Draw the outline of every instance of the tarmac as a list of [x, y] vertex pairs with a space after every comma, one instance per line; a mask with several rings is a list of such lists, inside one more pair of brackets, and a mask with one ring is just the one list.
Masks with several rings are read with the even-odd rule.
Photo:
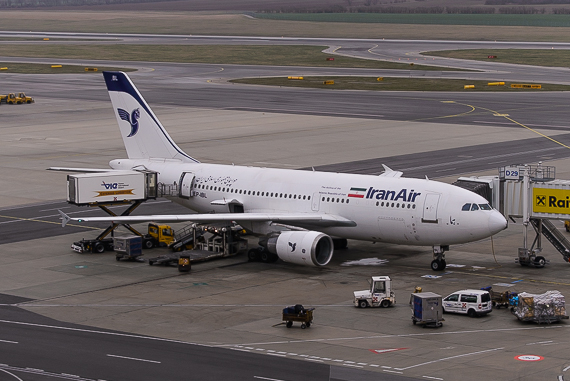
[[[543, 269], [520, 266], [513, 261], [522, 242], [523, 225], [511, 221], [508, 229], [487, 240], [452, 247], [447, 254], [448, 267], [444, 273], [434, 273], [429, 266], [432, 259], [431, 248], [423, 248], [349, 241], [349, 249], [336, 251], [331, 264], [324, 268], [310, 268], [279, 262], [272, 264], [248, 262], [245, 255], [193, 265], [190, 273], [179, 273], [175, 267], [149, 266], [145, 263], [116, 261], [114, 253], [80, 254], [71, 251], [69, 244], [86, 236], [83, 232], [3, 244], [0, 248], [0, 293], [31, 299], [16, 306], [60, 321], [270, 355], [422, 379], [451, 380], [499, 379], [504, 380], [560, 379], [570, 371], [568, 321], [546, 325], [519, 322], [507, 309], [495, 309], [490, 315], [478, 318], [447, 314], [442, 328], [424, 328], [412, 325], [409, 297], [416, 287], [445, 296], [457, 290], [493, 286], [495, 290], [540, 293], [553, 289], [570, 296], [569, 265], [545, 239], [543, 255], [551, 262]], [[508, 139], [511, 131], [457, 124], [402, 122], [162, 106], [152, 107], [180, 148], [202, 161], [293, 168], [377, 157], [409, 151], [420, 152], [436, 148], [444, 135], [451, 146], [460, 147], [495, 139]], [[51, 203], [65, 199], [65, 173], [45, 171], [50, 166], [105, 168], [109, 160], [125, 156], [110, 102], [76, 102], [68, 105], [48, 98], [36, 100], [36, 104], [2, 108], [2, 131], [0, 175], [7, 186], [0, 191], [0, 214], [7, 215], [20, 205], [37, 205], [39, 215], [47, 213]], [[367, 279], [375, 275], [390, 275], [398, 301], [392, 308], [354, 308], [351, 292], [368, 288]], [[281, 309], [293, 303], [315, 308], [315, 323], [307, 330], [295, 325], [289, 329], [281, 324]], [[557, 178], [569, 178], [567, 159], [547, 164], [558, 166]], [[147, 259], [162, 253], [167, 249], [157, 248], [144, 252]], [[392, 141], [391, 136], [406, 136], [406, 144]], [[442, 178], [449, 183], [456, 178]], [[475, 174], [497, 174], [490, 171]]]

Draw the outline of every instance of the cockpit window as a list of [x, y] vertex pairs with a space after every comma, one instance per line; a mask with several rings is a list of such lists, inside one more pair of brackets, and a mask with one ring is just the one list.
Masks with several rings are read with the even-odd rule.
[[462, 211], [469, 211], [471, 207], [471, 205], [472, 204], [468, 203], [464, 205], [463, 204]]
[[479, 208], [482, 210], [492, 210], [491, 206], [488, 204], [479, 204]]
[[475, 211], [479, 209], [478, 205], [476, 204], [472, 204], [471, 211]]

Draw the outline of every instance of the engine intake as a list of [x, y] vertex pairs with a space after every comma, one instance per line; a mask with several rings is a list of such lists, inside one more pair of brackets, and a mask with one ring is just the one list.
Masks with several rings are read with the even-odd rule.
[[268, 239], [266, 247], [268, 251], [279, 256], [279, 258], [286, 262], [310, 266], [324, 266], [328, 264], [332, 257], [334, 249], [333, 241], [331, 237], [323, 233], [314, 231], [285, 231], [276, 236]]

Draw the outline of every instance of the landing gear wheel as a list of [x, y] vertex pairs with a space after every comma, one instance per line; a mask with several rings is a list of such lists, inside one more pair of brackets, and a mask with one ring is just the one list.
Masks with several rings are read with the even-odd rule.
[[365, 308], [369, 305], [368, 304], [366, 300], [361, 300], [358, 302], [358, 306], [361, 308]]
[[270, 263], [271, 261], [271, 253], [267, 252], [266, 250], [262, 250], [259, 257], [260, 257], [260, 260], [264, 263]]
[[382, 308], [386, 308], [390, 307], [391, 303], [390, 300], [389, 300], [386, 299], [381, 302], [381, 306]]
[[293, 323], [292, 321], [288, 321], [286, 324], [287, 329], [288, 328], [291, 328], [293, 324]]
[[441, 259], [443, 260], [433, 260], [431, 263], [431, 267], [433, 271], [442, 271], [445, 269], [446, 265], [446, 264], [445, 260]]
[[534, 266], [538, 268], [541, 268], [545, 266], [546, 262], [545, 258], [541, 256], [537, 256], [534, 260]]
[[259, 249], [255, 249], [254, 247], [254, 249], [250, 249], [248, 252], [248, 259], [250, 262], [259, 260]]

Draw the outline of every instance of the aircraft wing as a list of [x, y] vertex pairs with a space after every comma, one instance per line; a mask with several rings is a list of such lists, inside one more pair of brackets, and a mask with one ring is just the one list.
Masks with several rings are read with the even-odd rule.
[[156, 215], [124, 216], [88, 217], [73, 218], [59, 210], [62, 220], [63, 228], [69, 221], [84, 222], [106, 222], [122, 224], [150, 222], [191, 222], [202, 223], [225, 222], [235, 222], [239, 224], [241, 222], [271, 222], [282, 223], [292, 225], [307, 225], [324, 227], [345, 226], [356, 226], [355, 222], [340, 216], [328, 214], [304, 213], [231, 213], [209, 214]]

